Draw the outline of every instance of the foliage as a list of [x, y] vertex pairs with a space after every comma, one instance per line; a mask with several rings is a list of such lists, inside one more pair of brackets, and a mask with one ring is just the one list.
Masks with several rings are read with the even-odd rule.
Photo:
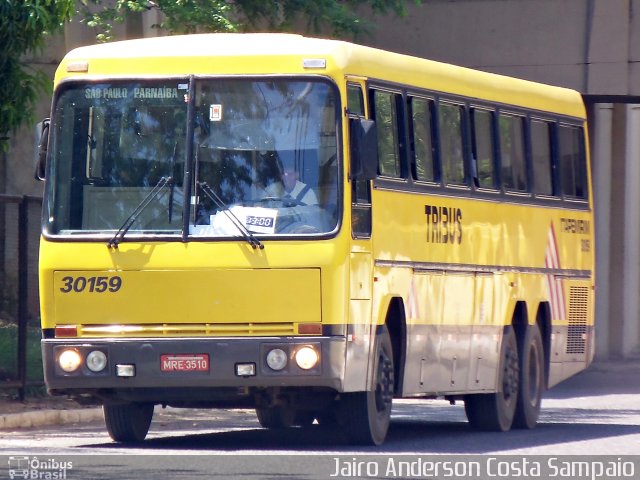
[[8, 148], [8, 135], [13, 132], [24, 122], [30, 119], [40, 94], [49, 88], [49, 79], [43, 72], [28, 67], [21, 63], [22, 56], [36, 52], [43, 47], [46, 36], [61, 28], [66, 20], [70, 19], [75, 7], [75, 0], [1, 0], [0, 5], [0, 61], [0, 153]]
[[[15, 325], [0, 323], [0, 382], [18, 379], [17, 350], [18, 352], [18, 327]], [[26, 356], [26, 365], [27, 379], [31, 381], [41, 381], [43, 378], [41, 349], [40, 346], [41, 332], [39, 328], [28, 327], [27, 329]]]
[[[127, 14], [155, 9], [161, 12], [162, 21], [153, 27], [175, 34], [206, 32], [238, 32], [255, 31], [308, 32], [319, 33], [324, 27], [328, 34], [337, 37], [357, 37], [370, 31], [373, 26], [359, 17], [357, 9], [367, 7], [375, 14], [384, 14], [392, 12], [398, 15], [406, 14], [406, 0], [236, 0], [116, 0], [106, 7], [104, 0], [82, 0], [85, 20], [89, 26], [97, 28], [99, 32], [96, 38], [100, 41], [108, 41], [113, 39], [112, 27], [114, 22], [123, 22]], [[412, 0], [418, 5], [422, 0]]]

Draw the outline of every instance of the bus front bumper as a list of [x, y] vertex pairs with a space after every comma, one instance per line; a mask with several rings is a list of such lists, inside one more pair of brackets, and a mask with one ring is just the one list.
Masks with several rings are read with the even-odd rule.
[[[343, 386], [346, 343], [345, 336], [329, 337], [288, 337], [202, 338], [70, 339], [42, 339], [45, 382], [50, 391], [72, 395], [76, 392], [127, 389], [249, 387], [326, 387], [342, 392]], [[280, 361], [270, 363], [281, 369], [277, 370], [268, 365], [267, 356], [274, 351], [271, 356]], [[314, 353], [318, 356], [317, 364], [313, 365]]]

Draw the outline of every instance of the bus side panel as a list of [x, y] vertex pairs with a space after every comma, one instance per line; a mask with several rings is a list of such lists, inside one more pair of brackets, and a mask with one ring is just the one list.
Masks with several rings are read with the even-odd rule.
[[[424, 392], [425, 388], [429, 388], [433, 385], [445, 384], [449, 377], [449, 373], [440, 362], [441, 336], [441, 328], [440, 324], [444, 292], [444, 272], [414, 272], [407, 297], [407, 361], [405, 366], [404, 387], [403, 394], [407, 395]], [[425, 323], [420, 322], [421, 316], [427, 319]]]
[[471, 353], [470, 358], [471, 370], [466, 388], [470, 391], [495, 391], [497, 382], [497, 376], [500, 348], [499, 340], [503, 330], [502, 323], [493, 317], [496, 302], [495, 295], [497, 279], [502, 277], [491, 273], [482, 273], [476, 272], [475, 287], [475, 300], [474, 317], [471, 344]]
[[350, 252], [349, 271], [349, 319], [347, 329], [347, 342], [344, 385], [344, 391], [366, 391], [371, 376], [368, 371], [370, 364], [371, 351], [375, 330], [372, 326], [371, 294], [372, 288], [372, 262], [371, 253], [366, 251], [354, 251]]

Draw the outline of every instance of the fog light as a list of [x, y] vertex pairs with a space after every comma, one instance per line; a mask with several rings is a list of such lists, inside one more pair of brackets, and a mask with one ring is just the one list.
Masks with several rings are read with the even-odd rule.
[[86, 358], [86, 364], [88, 369], [95, 373], [102, 371], [106, 368], [107, 364], [107, 357], [105, 353], [101, 351], [97, 350], [89, 353]]
[[69, 349], [63, 351], [58, 358], [58, 364], [61, 369], [65, 372], [70, 373], [76, 371], [80, 366], [82, 362], [82, 358], [79, 352], [73, 349]]
[[317, 352], [312, 347], [308, 346], [304, 346], [298, 350], [295, 355], [295, 359], [298, 366], [302, 369], [307, 370], [311, 369], [315, 367], [318, 361], [319, 357]]
[[135, 365], [129, 364], [120, 364], [116, 365], [116, 376], [121, 377], [134, 377], [135, 375]]
[[281, 348], [276, 348], [269, 351], [266, 357], [266, 361], [268, 366], [273, 370], [278, 371], [284, 369], [287, 364], [287, 355]]
[[245, 364], [236, 364], [236, 375], [242, 377], [255, 376], [256, 374], [256, 365], [253, 363], [249, 363]]

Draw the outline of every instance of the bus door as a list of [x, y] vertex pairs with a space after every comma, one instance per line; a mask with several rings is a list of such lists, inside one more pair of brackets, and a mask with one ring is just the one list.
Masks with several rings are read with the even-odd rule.
[[[348, 367], [345, 377], [345, 384], [360, 390], [365, 390], [367, 376], [362, 374], [367, 370], [372, 342], [375, 329], [372, 325], [372, 304], [373, 263], [371, 243], [372, 208], [371, 201], [371, 180], [349, 179], [347, 187], [351, 192], [350, 219], [352, 240], [349, 254], [350, 282], [347, 363]], [[347, 77], [347, 119], [366, 118], [365, 89], [365, 78]]]

